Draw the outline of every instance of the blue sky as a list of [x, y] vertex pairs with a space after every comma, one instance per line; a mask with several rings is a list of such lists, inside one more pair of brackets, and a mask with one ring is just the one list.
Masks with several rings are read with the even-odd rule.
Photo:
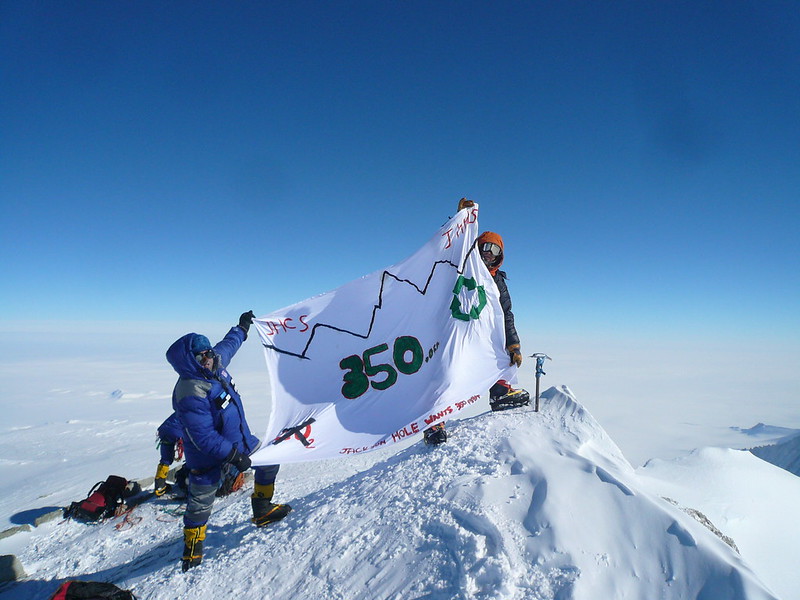
[[799, 204], [800, 176], [800, 10], [794, 1], [710, 2], [4, 2], [0, 3], [0, 199], [2, 214], [0, 293], [5, 325], [46, 320], [93, 321], [231, 321], [248, 308], [262, 315], [403, 259], [423, 244], [450, 215], [462, 195], [481, 202], [481, 228], [499, 232], [506, 239], [509, 283], [521, 329], [532, 336], [592, 333], [611, 336], [777, 340], [796, 344], [800, 331]]

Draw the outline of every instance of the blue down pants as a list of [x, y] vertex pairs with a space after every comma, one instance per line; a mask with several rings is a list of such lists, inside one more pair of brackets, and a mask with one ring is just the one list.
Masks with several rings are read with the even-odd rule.
[[[187, 508], [184, 517], [184, 527], [189, 528], [199, 527], [206, 524], [210, 516], [216, 493], [220, 483], [222, 472], [221, 465], [208, 471], [201, 473], [190, 472], [189, 479]], [[279, 465], [253, 467], [255, 483], [263, 485], [274, 484], [280, 467]]]

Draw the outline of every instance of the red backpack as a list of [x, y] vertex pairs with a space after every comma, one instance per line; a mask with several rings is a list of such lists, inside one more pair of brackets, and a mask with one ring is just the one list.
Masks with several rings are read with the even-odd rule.
[[73, 502], [64, 511], [65, 518], [70, 518], [84, 522], [95, 522], [114, 515], [117, 509], [122, 503], [123, 498], [137, 493], [134, 488], [138, 487], [138, 483], [132, 482], [129, 487], [129, 481], [121, 477], [112, 475], [103, 482], [98, 482], [90, 491], [87, 498], [81, 501]]
[[67, 581], [58, 588], [50, 600], [136, 600], [134, 595], [130, 591], [121, 589], [110, 583], [99, 582]]

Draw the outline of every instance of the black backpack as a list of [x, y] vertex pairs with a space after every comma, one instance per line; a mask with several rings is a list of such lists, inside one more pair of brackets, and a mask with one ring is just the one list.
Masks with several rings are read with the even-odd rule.
[[115, 515], [116, 511], [122, 504], [123, 498], [132, 496], [142, 490], [137, 482], [131, 482], [119, 476], [111, 475], [103, 482], [98, 482], [90, 491], [87, 498], [81, 501], [73, 502], [64, 511], [64, 517], [84, 522], [95, 522]]
[[136, 600], [134, 595], [129, 591], [121, 589], [110, 583], [100, 582], [68, 581], [61, 585], [49, 600]]

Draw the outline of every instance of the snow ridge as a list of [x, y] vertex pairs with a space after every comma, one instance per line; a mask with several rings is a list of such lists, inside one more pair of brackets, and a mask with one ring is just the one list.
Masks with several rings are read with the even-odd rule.
[[525, 409], [485, 414], [448, 425], [450, 441], [434, 449], [417, 443], [352, 476], [332, 481], [308, 463], [295, 466], [280, 489], [291, 491], [292, 476], [325, 482], [313, 490], [290, 500], [295, 510], [285, 521], [265, 530], [256, 530], [249, 521], [249, 503], [240, 495], [216, 506], [210, 522], [204, 564], [183, 575], [178, 565], [182, 543], [179, 522], [161, 522], [155, 509], [142, 507], [142, 523], [119, 533], [112, 522], [89, 528], [76, 523], [48, 524], [20, 558], [31, 578], [1, 591], [0, 598], [45, 598], [62, 578], [106, 578], [147, 599], [277, 597], [348, 599], [553, 599], [766, 599], [774, 597], [727, 544], [678, 508], [641, 488], [634, 470], [602, 428], [565, 387], [544, 391], [541, 412]]

